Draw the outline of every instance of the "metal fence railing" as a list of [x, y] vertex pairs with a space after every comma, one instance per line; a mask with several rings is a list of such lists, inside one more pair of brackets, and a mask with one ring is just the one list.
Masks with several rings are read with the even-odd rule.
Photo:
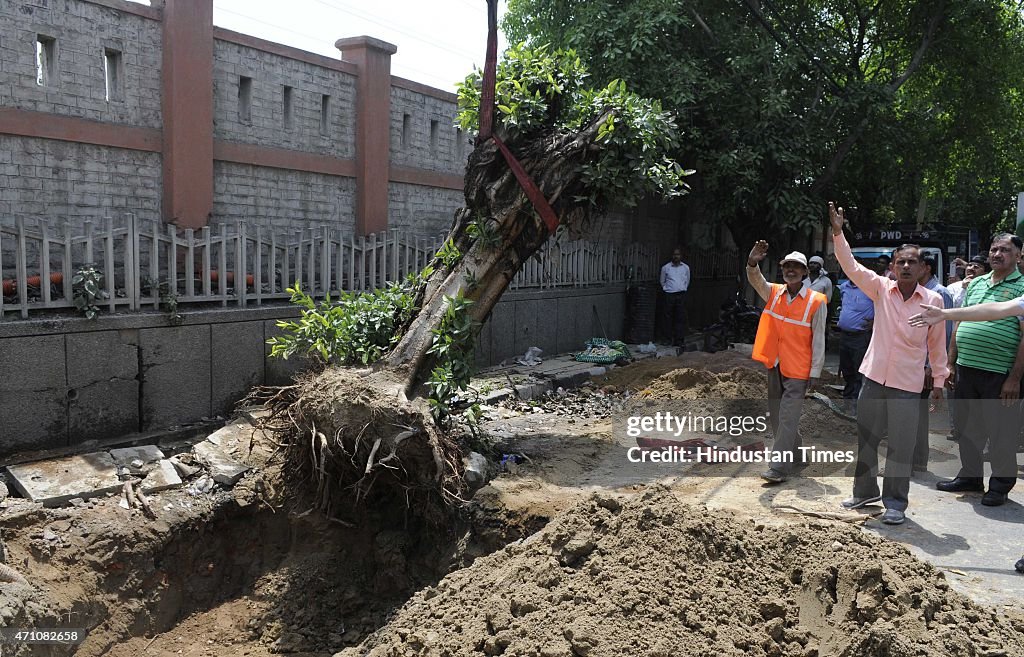
[[[127, 214], [122, 217], [72, 223], [18, 218], [12, 221], [0, 219], [0, 319], [74, 307], [74, 277], [81, 268], [91, 266], [101, 275], [105, 298], [97, 304], [109, 312], [159, 307], [170, 296], [180, 305], [209, 304], [244, 307], [290, 297], [286, 289], [297, 282], [305, 292], [318, 299], [329, 293], [377, 289], [423, 268], [442, 245], [443, 237], [424, 237], [397, 231], [358, 237], [349, 232], [327, 226], [271, 231], [239, 222], [205, 227], [199, 230], [185, 229]], [[620, 284], [656, 279], [660, 265], [656, 248], [647, 244], [617, 245], [578, 240], [560, 243], [552, 240], [524, 265], [509, 289], [573, 287]]]

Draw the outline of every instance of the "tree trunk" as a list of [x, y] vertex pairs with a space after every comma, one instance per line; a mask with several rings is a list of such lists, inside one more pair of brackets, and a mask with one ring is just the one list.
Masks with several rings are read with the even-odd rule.
[[[457, 211], [449, 239], [463, 255], [449, 268], [437, 258], [420, 294], [420, 310], [411, 320], [395, 348], [372, 368], [361, 370], [337, 367], [321, 372], [277, 398], [274, 429], [292, 434], [288, 453], [297, 472], [315, 482], [316, 502], [327, 514], [355, 519], [350, 503], [361, 501], [378, 511], [416, 506], [419, 517], [441, 513], [449, 506], [438, 502], [457, 500], [463, 492], [461, 452], [450, 436], [433, 422], [421, 385], [434, 364], [428, 351], [447, 308], [446, 298], [460, 294], [473, 302], [467, 312], [476, 325], [483, 323], [525, 261], [550, 237], [548, 231], [492, 140], [479, 145], [469, 157], [465, 189], [466, 207]], [[588, 218], [588, 210], [575, 199], [583, 193], [579, 175], [580, 166], [607, 116], [603, 115], [573, 135], [542, 135], [508, 145], [563, 222], [578, 226]], [[479, 238], [480, 226], [492, 240]]]

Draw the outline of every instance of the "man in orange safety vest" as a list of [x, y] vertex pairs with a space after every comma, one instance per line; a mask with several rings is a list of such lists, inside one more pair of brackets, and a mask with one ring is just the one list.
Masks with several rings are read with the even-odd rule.
[[749, 282], [765, 303], [757, 332], [751, 357], [768, 367], [768, 393], [770, 420], [774, 436], [770, 468], [760, 476], [771, 484], [783, 483], [803, 462], [800, 451], [802, 442], [799, 432], [799, 423], [803, 400], [820, 375], [824, 363], [827, 302], [826, 296], [803, 285], [808, 269], [806, 255], [794, 251], [780, 261], [784, 284], [769, 284], [760, 271], [759, 265], [768, 253], [768, 242], [759, 239], [754, 245], [748, 257], [746, 273]]

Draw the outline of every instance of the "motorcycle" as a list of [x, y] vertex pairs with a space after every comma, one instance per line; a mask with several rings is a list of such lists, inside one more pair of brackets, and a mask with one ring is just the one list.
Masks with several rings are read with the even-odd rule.
[[704, 337], [704, 351], [711, 353], [728, 349], [732, 343], [742, 343], [753, 344], [760, 319], [761, 310], [747, 303], [741, 288], [732, 297], [721, 305], [718, 322], [706, 328], [703, 333]]

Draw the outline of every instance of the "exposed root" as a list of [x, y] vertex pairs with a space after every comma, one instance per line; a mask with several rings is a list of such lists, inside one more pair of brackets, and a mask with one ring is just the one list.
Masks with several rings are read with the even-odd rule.
[[435, 425], [424, 400], [407, 400], [398, 392], [403, 388], [399, 376], [385, 369], [374, 371], [334, 368], [307, 376], [291, 387], [256, 389], [248, 401], [261, 401], [269, 411], [260, 426], [283, 444], [294, 483], [303, 485], [312, 497], [314, 506], [331, 518], [350, 523], [369, 513], [410, 512], [430, 523], [444, 523], [453, 505], [463, 501], [462, 454], [455, 441]]

